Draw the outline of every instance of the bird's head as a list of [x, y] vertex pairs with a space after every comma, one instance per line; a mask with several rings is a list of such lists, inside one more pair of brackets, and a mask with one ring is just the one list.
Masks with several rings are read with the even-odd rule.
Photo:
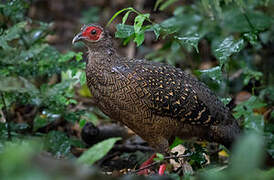
[[90, 46], [96, 44], [98, 45], [103, 43], [106, 44], [110, 38], [110, 37], [107, 32], [105, 32], [103, 28], [101, 26], [93, 24], [88, 24], [90, 25], [84, 25], [81, 29], [79, 33], [73, 38], [72, 43], [73, 44], [78, 41], [82, 41], [88, 46]]

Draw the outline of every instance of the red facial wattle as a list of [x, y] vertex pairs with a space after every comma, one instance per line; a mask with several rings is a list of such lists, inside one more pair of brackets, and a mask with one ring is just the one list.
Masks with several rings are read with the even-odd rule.
[[102, 30], [100, 28], [92, 26], [93, 27], [88, 27], [84, 30], [86, 31], [83, 31], [82, 36], [86, 37], [91, 40], [93, 41], [97, 41], [99, 39], [102, 32]]

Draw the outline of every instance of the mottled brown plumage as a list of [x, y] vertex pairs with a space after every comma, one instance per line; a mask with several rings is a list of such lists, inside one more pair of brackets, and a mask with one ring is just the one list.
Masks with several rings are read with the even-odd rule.
[[78, 35], [74, 38], [73, 42], [83, 40], [88, 48], [88, 58], [86, 66], [86, 71], [87, 83], [99, 108], [107, 115], [113, 119], [121, 122], [130, 128], [145, 140], [159, 152], [168, 152], [169, 143], [175, 136], [186, 138], [196, 137], [210, 141], [217, 142], [229, 147], [235, 138], [240, 132], [238, 124], [230, 112], [205, 84], [181, 70], [170, 65], [149, 61], [142, 59], [129, 59], [118, 54], [113, 46], [111, 38], [100, 26], [94, 25], [89, 25], [83, 27]]

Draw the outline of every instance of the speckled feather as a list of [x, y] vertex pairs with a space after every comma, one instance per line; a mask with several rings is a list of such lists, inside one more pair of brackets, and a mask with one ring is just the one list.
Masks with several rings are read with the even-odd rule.
[[[205, 89], [206, 87], [195, 79], [181, 70], [168, 65], [144, 60], [131, 60], [129, 61], [123, 61], [118, 65], [113, 67], [120, 77], [125, 83], [129, 78], [132, 83], [133, 81], [138, 85], [135, 90], [137, 98], [135, 96], [134, 100], [143, 99], [145, 103], [151, 112], [151, 114], [173, 118], [180, 122], [194, 124], [211, 125], [220, 123], [213, 117], [209, 107], [199, 98], [198, 92], [193, 88], [193, 82], [199, 82], [196, 85]], [[218, 105], [221, 103], [218, 99], [214, 98]], [[217, 111], [225, 106], [218, 106]], [[211, 91], [203, 91], [207, 93]]]
[[218, 98], [206, 85], [190, 75], [181, 70], [170, 65], [144, 60], [130, 59], [120, 56], [116, 51], [109, 36], [102, 36], [101, 40], [94, 42], [85, 42], [88, 48], [88, 57], [86, 70], [87, 82], [93, 96], [96, 101], [99, 108], [107, 115], [113, 119], [121, 122], [130, 128], [134, 131], [160, 152], [167, 152], [169, 143], [176, 136], [183, 138], [187, 138], [196, 137], [210, 141], [214, 141], [225, 145], [229, 147], [235, 138], [240, 132], [238, 124], [229, 111]]

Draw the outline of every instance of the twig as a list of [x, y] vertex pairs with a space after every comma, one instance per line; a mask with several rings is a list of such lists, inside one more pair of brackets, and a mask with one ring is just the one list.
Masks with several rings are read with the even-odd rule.
[[160, 161], [155, 161], [157, 162], [154, 162], [142, 168], [140, 168], [136, 170], [132, 171], [132, 173], [138, 173], [138, 172], [151, 167], [156, 165], [160, 163]]
[[97, 165], [100, 166], [106, 161], [113, 158], [114, 157], [120, 154], [120, 152], [115, 152], [113, 153], [105, 156], [105, 157], [98, 161]]
[[115, 145], [113, 149], [116, 150], [122, 151], [125, 152], [134, 152], [138, 150], [141, 151], [147, 151], [145, 152], [149, 151], [153, 151], [154, 149], [150, 147], [146, 146], [138, 145]]
[[7, 129], [8, 133], [8, 140], [11, 140], [11, 132], [9, 131], [11, 131], [9, 123], [10, 123], [10, 121], [8, 113], [6, 104], [3, 92], [1, 92], [1, 97], [3, 104], [4, 108], [3, 106], [3, 112], [6, 118]]
[[240, 69], [238, 70], [229, 77], [229, 81], [232, 81], [239, 77], [241, 77], [239, 76], [243, 73], [243, 69]]
[[[182, 158], [187, 157], [191, 155], [191, 153], [186, 153], [188, 154], [182, 154], [177, 156], [175, 155], [168, 156], [164, 157], [164, 160], [173, 159]], [[134, 171], [132, 171], [132, 173], [136, 173], [145, 169], [149, 168], [158, 164], [162, 162], [161, 161], [157, 161], [155, 162], [154, 162], [146, 166], [141, 168]]]

